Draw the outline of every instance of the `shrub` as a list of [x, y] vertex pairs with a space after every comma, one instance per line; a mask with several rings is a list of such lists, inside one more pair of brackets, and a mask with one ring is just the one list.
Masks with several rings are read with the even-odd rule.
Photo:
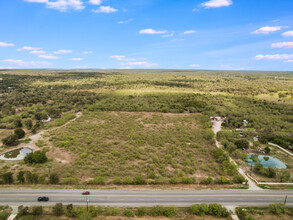
[[134, 217], [133, 211], [129, 209], [125, 209], [123, 213], [124, 216], [129, 217]]
[[0, 220], [7, 220], [9, 215], [9, 213], [5, 211], [1, 212], [0, 213]]
[[21, 206], [18, 207], [18, 215], [17, 213], [16, 219], [18, 219], [20, 217], [28, 214], [28, 209], [30, 209], [26, 206], [21, 205]]
[[216, 203], [213, 203], [209, 204], [209, 209], [208, 213], [213, 216], [218, 217], [228, 217], [229, 215], [229, 213], [227, 209], [221, 205]]
[[33, 125], [32, 120], [31, 119], [27, 119], [24, 121], [25, 127], [29, 130], [31, 130]]
[[106, 183], [106, 181], [104, 177], [98, 176], [96, 177], [92, 180], [89, 181], [90, 184], [103, 185], [107, 184]]
[[213, 179], [210, 177], [205, 178], [207, 179], [202, 179], [200, 182], [200, 184], [208, 185], [212, 183]]
[[235, 177], [234, 175], [233, 182], [237, 184], [241, 184], [245, 182], [246, 184], [247, 181], [244, 176], [240, 175], [236, 175]]
[[236, 209], [236, 213], [239, 219], [240, 220], [246, 220], [247, 216], [247, 212], [242, 208], [241, 207], [237, 207]]
[[72, 204], [68, 204], [66, 207], [65, 213], [67, 217], [76, 217], [76, 213], [75, 212]]
[[147, 213], [147, 208], [145, 207], [138, 207], [136, 211], [136, 215], [139, 217], [145, 216]]
[[146, 184], [146, 182], [144, 178], [143, 179], [142, 175], [136, 175], [133, 179], [132, 184], [138, 185], [142, 185]]
[[215, 180], [215, 183], [220, 184], [229, 184], [230, 182], [226, 177], [222, 176], [219, 177], [219, 178]]
[[32, 207], [32, 214], [35, 215], [42, 215], [43, 213], [43, 207], [41, 206], [36, 206]]
[[196, 181], [196, 179], [192, 177], [188, 177], [184, 176], [183, 178], [182, 176], [182, 183], [185, 184], [194, 184]]
[[195, 214], [196, 215], [203, 216], [207, 214], [208, 214], [209, 210], [209, 208], [207, 204], [195, 204], [190, 207], [191, 213]]
[[54, 173], [52, 173], [51, 175], [50, 173], [49, 180], [50, 184], [58, 184], [59, 182], [59, 178], [58, 174]]
[[269, 207], [270, 212], [276, 215], [280, 215], [285, 213], [285, 205], [281, 203], [276, 203], [274, 204], [270, 204]]
[[247, 149], [249, 148], [249, 142], [248, 141], [243, 139], [238, 139], [240, 140], [237, 140], [233, 143], [238, 147], [236, 148], [244, 149], [242, 150]]
[[17, 135], [13, 134], [15, 135], [10, 135], [3, 139], [2, 140], [3, 145], [10, 146], [15, 146], [19, 144], [19, 141]]
[[115, 207], [106, 207], [105, 210], [105, 215], [110, 216], [117, 216], [119, 213], [119, 208]]
[[177, 211], [176, 207], [174, 206], [169, 206], [164, 208], [164, 213], [163, 211], [164, 216], [169, 217], [174, 217], [176, 215]]
[[52, 210], [54, 215], [57, 216], [61, 216], [63, 213], [63, 204], [61, 203], [56, 203], [54, 207], [53, 205], [53, 210]]
[[291, 176], [289, 171], [287, 170], [282, 169], [282, 170], [279, 171], [279, 175], [278, 175], [280, 182], [287, 182], [290, 178]]
[[20, 128], [16, 128], [14, 131], [14, 133], [18, 138], [19, 139], [23, 138], [25, 135], [25, 131], [24, 130]]
[[163, 206], [157, 205], [152, 207], [151, 206], [149, 213], [149, 215], [155, 217], [160, 216], [164, 216], [164, 212], [165, 208]]
[[271, 150], [270, 147], [266, 146], [264, 149], [265, 153], [269, 154]]
[[75, 177], [65, 177], [64, 179], [63, 177], [61, 184], [69, 185], [73, 185], [78, 183], [78, 179]]

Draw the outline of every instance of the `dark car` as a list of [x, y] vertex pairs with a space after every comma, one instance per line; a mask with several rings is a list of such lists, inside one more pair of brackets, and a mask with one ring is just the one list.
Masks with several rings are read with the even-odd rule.
[[38, 197], [38, 201], [49, 201], [49, 197], [44, 197], [46, 196], [42, 197]]
[[86, 191], [81, 194], [83, 195], [89, 195], [91, 193], [88, 191]]

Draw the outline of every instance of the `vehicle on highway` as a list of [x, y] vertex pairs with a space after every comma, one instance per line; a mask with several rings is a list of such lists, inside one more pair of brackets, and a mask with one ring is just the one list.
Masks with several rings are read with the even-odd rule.
[[86, 191], [81, 194], [83, 195], [90, 195], [90, 192], [88, 191]]
[[38, 197], [38, 201], [49, 201], [49, 197], [48, 197], [42, 196], [44, 197]]

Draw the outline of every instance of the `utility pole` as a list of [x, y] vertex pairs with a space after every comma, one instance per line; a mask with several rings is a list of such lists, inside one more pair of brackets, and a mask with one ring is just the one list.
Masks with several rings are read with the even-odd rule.
[[287, 198], [287, 194], [285, 198], [284, 204], [286, 207]]
[[87, 205], [87, 210], [88, 212], [88, 208], [89, 198], [86, 199]]

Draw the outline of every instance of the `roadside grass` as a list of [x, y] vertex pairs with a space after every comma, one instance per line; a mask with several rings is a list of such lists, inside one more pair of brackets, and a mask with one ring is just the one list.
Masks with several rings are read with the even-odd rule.
[[[32, 220], [46, 219], [50, 220], [69, 219], [84, 219], [88, 220], [105, 219], [142, 219], [206, 219], [210, 220], [219, 219], [219, 220], [230, 219], [230, 214], [226, 208], [219, 204], [209, 204], [193, 205], [189, 207], [185, 207], [165, 206], [158, 205], [150, 207], [112, 207], [96, 206], [90, 205], [88, 208], [84, 207], [78, 207], [71, 204], [67, 205], [63, 205], [62, 203], [59, 203], [53, 206], [49, 206], [39, 207], [41, 206], [25, 207], [21, 206], [19, 209], [18, 219], [23, 220], [34, 219]], [[198, 207], [204, 207], [205, 209], [199, 212]], [[36, 209], [40, 211], [36, 214]], [[21, 211], [25, 209], [25, 212]]]
[[[269, 206], [271, 207], [237, 207], [236, 210], [237, 213], [240, 220], [244, 220], [248, 219], [255, 220], [291, 220], [293, 217], [293, 208], [291, 207], [285, 207], [283, 211], [281, 210], [271, 208], [269, 208], [275, 206], [278, 204], [273, 204]], [[282, 206], [282, 204], [279, 205]], [[278, 213], [276, 212], [280, 212], [280, 213]], [[281, 213], [281, 212], [285, 212], [283, 213]], [[238, 209], [238, 213], [237, 211]]]

